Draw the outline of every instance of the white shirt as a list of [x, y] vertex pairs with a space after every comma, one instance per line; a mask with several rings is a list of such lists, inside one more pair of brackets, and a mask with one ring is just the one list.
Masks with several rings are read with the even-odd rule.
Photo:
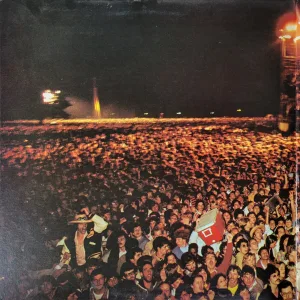
[[84, 265], [86, 262], [85, 256], [84, 239], [86, 238], [87, 234], [86, 232], [82, 244], [79, 244], [77, 237], [77, 232], [76, 230], [74, 240], [76, 248], [76, 257], [77, 265], [80, 266]]

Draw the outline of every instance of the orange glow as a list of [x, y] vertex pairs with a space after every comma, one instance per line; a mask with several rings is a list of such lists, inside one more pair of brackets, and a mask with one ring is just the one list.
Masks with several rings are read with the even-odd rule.
[[293, 23], [290, 23], [285, 26], [285, 30], [289, 32], [292, 31], [296, 31], [297, 27], [297, 24]]
[[278, 38], [283, 39], [291, 39], [292, 38], [291, 35], [283, 35], [285, 36], [281, 36]]
[[300, 40], [300, 36], [296, 36], [298, 37], [294, 38], [294, 42], [298, 42], [296, 41]]
[[297, 29], [297, 17], [295, 12], [290, 12], [283, 15], [278, 19], [276, 27], [276, 31], [278, 36], [282, 36], [284, 35], [283, 32], [287, 33], [291, 33], [296, 31]]
[[101, 116], [100, 103], [98, 97], [96, 97], [98, 96], [94, 97], [94, 108], [95, 116], [96, 118], [100, 118]]

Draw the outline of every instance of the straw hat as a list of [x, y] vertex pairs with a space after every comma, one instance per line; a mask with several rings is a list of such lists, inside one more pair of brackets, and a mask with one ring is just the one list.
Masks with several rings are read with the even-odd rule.
[[74, 220], [70, 221], [69, 224], [74, 224], [85, 223], [89, 223], [94, 222], [90, 219], [88, 219], [88, 217], [84, 214], [79, 214], [75, 215], [75, 216]]
[[250, 237], [252, 238], [254, 234], [257, 229], [261, 229], [263, 233], [264, 231], [264, 227], [261, 223], [260, 225], [255, 226], [251, 229], [250, 233]]

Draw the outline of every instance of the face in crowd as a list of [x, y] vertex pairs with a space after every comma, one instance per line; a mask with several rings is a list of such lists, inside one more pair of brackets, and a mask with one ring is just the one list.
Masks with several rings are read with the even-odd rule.
[[151, 264], [145, 264], [143, 267], [142, 272], [142, 276], [144, 281], [149, 282], [149, 283], [152, 282], [153, 276], [153, 268]]
[[77, 226], [77, 231], [81, 234], [85, 234], [87, 231], [87, 223], [79, 223]]

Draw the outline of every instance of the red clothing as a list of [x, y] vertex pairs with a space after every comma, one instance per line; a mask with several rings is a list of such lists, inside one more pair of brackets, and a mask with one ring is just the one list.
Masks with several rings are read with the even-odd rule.
[[233, 252], [233, 244], [231, 243], [227, 243], [227, 248], [225, 253], [224, 258], [221, 264], [211, 273], [210, 274], [211, 278], [213, 278], [216, 274], [221, 273], [226, 274], [227, 271], [230, 265]]

